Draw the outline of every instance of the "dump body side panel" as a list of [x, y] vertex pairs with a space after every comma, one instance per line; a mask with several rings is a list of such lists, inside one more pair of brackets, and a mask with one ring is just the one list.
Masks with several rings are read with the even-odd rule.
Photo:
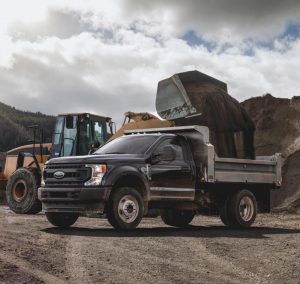
[[225, 182], [240, 183], [277, 184], [279, 175], [278, 170], [278, 164], [280, 163], [276, 156], [272, 156], [267, 160], [259, 160], [239, 159], [223, 158], [215, 157], [215, 162], [214, 167], [215, 171], [215, 182]]

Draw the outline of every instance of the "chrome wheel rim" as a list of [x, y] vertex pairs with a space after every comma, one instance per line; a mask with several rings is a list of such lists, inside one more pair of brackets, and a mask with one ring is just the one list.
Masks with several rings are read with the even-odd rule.
[[14, 184], [12, 192], [13, 198], [16, 202], [20, 202], [25, 199], [28, 190], [27, 189], [27, 185], [25, 181], [23, 180], [19, 180]]
[[120, 219], [126, 223], [131, 223], [135, 221], [139, 213], [139, 205], [137, 200], [134, 196], [130, 195], [125, 195], [127, 196], [123, 196], [119, 202], [118, 207], [118, 212]]
[[253, 216], [254, 212], [254, 204], [251, 198], [247, 196], [244, 196], [241, 200], [239, 206], [239, 210], [240, 216], [243, 220], [243, 221], [247, 222], [251, 220]]

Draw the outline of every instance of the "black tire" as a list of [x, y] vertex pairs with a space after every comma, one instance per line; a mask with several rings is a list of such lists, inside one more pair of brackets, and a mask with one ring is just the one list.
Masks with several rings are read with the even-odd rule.
[[223, 202], [220, 208], [219, 209], [220, 218], [224, 225], [226, 226], [230, 226], [231, 223], [229, 218], [229, 214], [228, 210], [231, 197], [227, 197]]
[[9, 208], [14, 212], [20, 214], [36, 214], [42, 210], [42, 205], [38, 198], [38, 189], [40, 182], [38, 176], [28, 169], [24, 168], [20, 168], [15, 171], [11, 176], [8, 181], [6, 188], [6, 197]]
[[254, 222], [256, 218], [257, 214], [257, 202], [255, 197], [251, 191], [247, 190], [241, 190], [232, 196], [228, 205], [228, 215], [230, 226], [237, 228], [247, 228], [251, 226]]
[[49, 222], [56, 227], [65, 228], [72, 226], [77, 220], [79, 218], [79, 214], [73, 213], [64, 213], [50, 212], [46, 212], [45, 214]]
[[187, 227], [191, 221], [192, 221], [195, 215], [195, 212], [193, 211], [186, 211], [174, 209], [167, 209], [161, 211], [161, 217], [164, 223], [171, 226], [178, 227]]
[[136, 189], [129, 187], [123, 187], [117, 189], [113, 191], [110, 201], [107, 208], [107, 217], [109, 222], [115, 229], [120, 230], [130, 230], [136, 228], [142, 219], [144, 212], [144, 205], [142, 197], [140, 193]]

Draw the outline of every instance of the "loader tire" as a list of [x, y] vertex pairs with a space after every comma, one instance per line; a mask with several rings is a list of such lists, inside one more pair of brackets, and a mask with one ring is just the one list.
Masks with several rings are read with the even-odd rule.
[[6, 197], [9, 208], [14, 212], [18, 214], [36, 214], [42, 210], [42, 206], [40, 201], [38, 199], [38, 189], [40, 182], [38, 176], [28, 169], [24, 168], [20, 168], [15, 171], [11, 176], [8, 181], [6, 189]]
[[164, 223], [171, 226], [178, 227], [187, 227], [191, 221], [192, 221], [195, 215], [195, 212], [193, 211], [186, 211], [174, 209], [167, 209], [161, 211], [161, 217]]

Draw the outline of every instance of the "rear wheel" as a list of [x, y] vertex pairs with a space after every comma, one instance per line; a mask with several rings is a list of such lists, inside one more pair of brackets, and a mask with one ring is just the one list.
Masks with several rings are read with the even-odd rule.
[[171, 226], [178, 227], [185, 227], [189, 225], [189, 224], [193, 219], [195, 215], [195, 212], [193, 211], [188, 211], [173, 209], [165, 209], [167, 210], [162, 210], [161, 215], [161, 217], [164, 223]]
[[230, 224], [229, 218], [228, 205], [230, 201], [230, 198], [226, 198], [223, 202], [219, 210], [220, 216], [220, 218], [224, 225], [229, 226]]
[[76, 222], [79, 217], [79, 215], [74, 213], [64, 213], [50, 212], [46, 212], [45, 214], [49, 222], [53, 225], [57, 227], [66, 228], [71, 226]]
[[257, 202], [255, 197], [251, 191], [247, 190], [241, 190], [232, 196], [230, 201], [228, 204], [228, 217], [230, 225], [234, 227], [241, 228], [247, 228], [251, 226], [254, 222], [256, 218], [257, 214]]
[[41, 203], [38, 199], [38, 194], [37, 190], [40, 183], [37, 176], [33, 172], [28, 169], [24, 168], [20, 168], [13, 173], [9, 179], [7, 184], [6, 191], [6, 197], [8, 205], [12, 211], [16, 213], [23, 214], [35, 214], [41, 211], [42, 208]]
[[123, 188], [116, 189], [112, 196], [107, 209], [107, 217], [109, 222], [115, 229], [122, 230], [128, 230], [136, 228], [142, 219], [144, 211], [143, 199], [140, 193], [136, 189], [129, 187], [121, 187]]

